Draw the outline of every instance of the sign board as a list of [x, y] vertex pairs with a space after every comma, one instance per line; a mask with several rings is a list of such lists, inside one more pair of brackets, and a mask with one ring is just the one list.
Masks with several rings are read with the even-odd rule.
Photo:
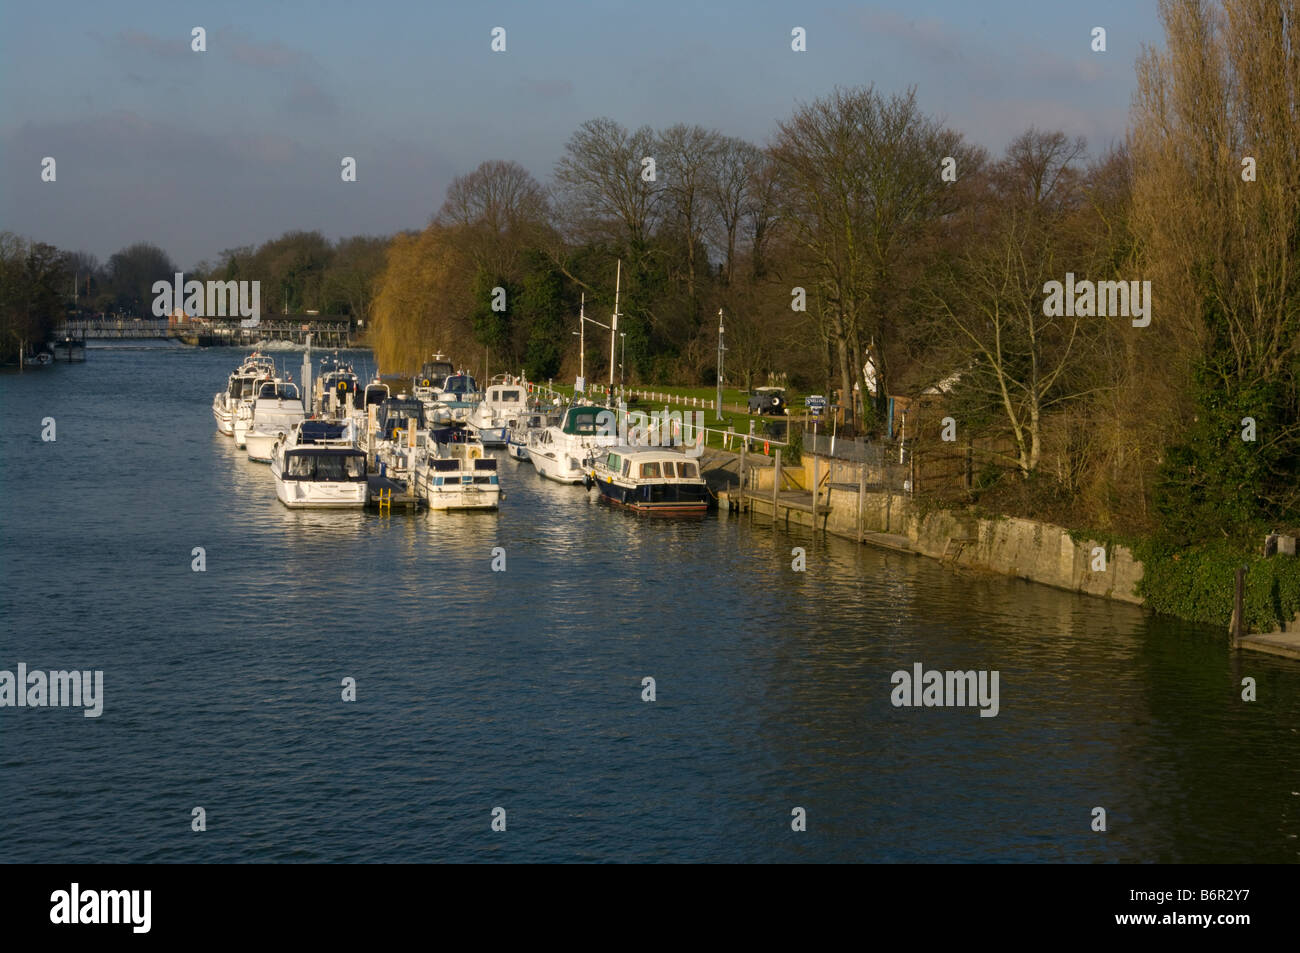
[[805, 398], [805, 404], [807, 409], [814, 414], [819, 414], [825, 410], [826, 404], [826, 398], [821, 395], [810, 395]]

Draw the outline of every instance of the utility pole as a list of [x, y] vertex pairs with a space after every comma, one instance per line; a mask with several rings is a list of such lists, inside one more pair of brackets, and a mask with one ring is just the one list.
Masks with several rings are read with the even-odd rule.
[[724, 342], [723, 311], [720, 307], [718, 314], [719, 318], [718, 338], [717, 386], [715, 408], [715, 418], [718, 422], [723, 420], [722, 411], [722, 401], [724, 354], [725, 349]]

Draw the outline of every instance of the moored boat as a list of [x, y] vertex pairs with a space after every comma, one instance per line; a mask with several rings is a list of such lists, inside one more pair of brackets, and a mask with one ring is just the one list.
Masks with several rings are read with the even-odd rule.
[[360, 508], [365, 506], [368, 496], [368, 485], [364, 453], [355, 446], [354, 426], [349, 422], [306, 420], [301, 422], [285, 437], [276, 441], [272, 453], [271, 473], [275, 479], [277, 498], [289, 508]]
[[625, 446], [612, 447], [593, 462], [590, 472], [590, 482], [608, 502], [645, 514], [671, 516], [697, 516], [707, 513], [710, 493], [700, 473], [698, 461], [679, 451]]
[[509, 379], [504, 382], [490, 385], [479, 403], [469, 415], [468, 423], [486, 447], [506, 447], [509, 433], [518, 419], [528, 414], [528, 398], [526, 386]]
[[261, 382], [274, 378], [274, 364], [271, 358], [254, 351], [243, 360], [238, 368], [229, 376], [227, 388], [214, 394], [212, 411], [219, 433], [233, 437], [236, 412], [241, 402], [255, 394]]
[[429, 440], [414, 470], [415, 494], [425, 500], [431, 510], [494, 510], [498, 508], [501, 495], [496, 458], [487, 455], [481, 442], [472, 431], [460, 423], [430, 430]]
[[559, 426], [564, 415], [531, 412], [518, 418], [507, 432], [507, 451], [511, 457], [522, 461], [531, 462], [528, 446], [532, 434], [539, 433], [549, 426]]
[[298, 386], [290, 382], [269, 381], [261, 384], [258, 394], [251, 403], [250, 415], [244, 437], [247, 454], [250, 460], [267, 463], [271, 462], [271, 452], [276, 440], [285, 435], [308, 416]]
[[618, 441], [615, 412], [603, 407], [591, 405], [578, 405], [567, 408], [560, 423], [531, 433], [528, 450], [531, 461], [540, 475], [558, 482], [573, 484], [582, 483], [588, 475], [591, 456], [598, 448], [616, 445]]

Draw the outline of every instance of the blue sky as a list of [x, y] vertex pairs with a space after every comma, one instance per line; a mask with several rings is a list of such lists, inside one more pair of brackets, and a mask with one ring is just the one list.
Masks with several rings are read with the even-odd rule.
[[[515, 159], [546, 182], [569, 134], [583, 121], [604, 114], [628, 126], [697, 123], [761, 143], [794, 106], [842, 86], [874, 84], [888, 93], [916, 85], [921, 106], [995, 153], [1029, 124], [1083, 135], [1097, 152], [1124, 136], [1139, 49], [1162, 41], [1154, 2], [1010, 0], [853, 3], [757, 2], [560, 2], [472, 3], [128, 2], [0, 5], [0, 229], [101, 256], [140, 239], [160, 243], [184, 268], [235, 245], [259, 243], [292, 228], [319, 229], [330, 237], [422, 227], [439, 206], [448, 181], [487, 159]], [[339, 175], [342, 156], [357, 158], [358, 182], [344, 184]], [[57, 183], [39, 181], [43, 156], [57, 159]], [[191, 28], [207, 30], [207, 53], [190, 51]], [[790, 51], [791, 28], [807, 30], [807, 53]], [[1091, 52], [1090, 31], [1107, 28], [1107, 53]], [[507, 52], [490, 52], [491, 29], [506, 28]]]

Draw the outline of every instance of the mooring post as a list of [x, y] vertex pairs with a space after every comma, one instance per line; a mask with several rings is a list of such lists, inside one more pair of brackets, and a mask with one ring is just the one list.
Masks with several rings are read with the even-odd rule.
[[864, 509], [866, 485], [866, 467], [865, 462], [858, 463], [859, 479], [858, 497], [857, 506], [857, 542], [862, 543], [864, 539]]
[[746, 457], [746, 449], [742, 443], [740, 455], [739, 472], [739, 481], [740, 501], [742, 512], [745, 507], [747, 490], [745, 469]]
[[1246, 567], [1240, 567], [1235, 571], [1234, 606], [1230, 626], [1231, 644], [1232, 648], [1238, 648], [1245, 633], [1244, 612], [1244, 580], [1246, 572]]
[[817, 508], [819, 485], [819, 458], [814, 454], [813, 461], [814, 459], [812, 486], [812, 508], [814, 528], [815, 528], [815, 521], [817, 513]]
[[777, 518], [777, 508], [779, 488], [781, 480], [781, 453], [780, 448], [776, 448], [774, 459], [773, 480], [773, 493], [772, 498], [773, 508], [772, 515], [773, 523], [775, 523]]

